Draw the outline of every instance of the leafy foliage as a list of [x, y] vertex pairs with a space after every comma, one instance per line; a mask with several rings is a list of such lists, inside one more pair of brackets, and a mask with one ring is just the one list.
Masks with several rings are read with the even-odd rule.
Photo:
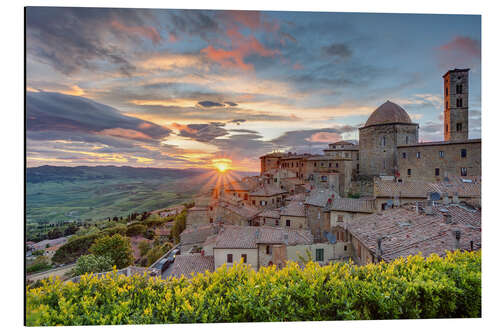
[[110, 258], [113, 264], [119, 269], [126, 267], [132, 264], [134, 260], [131, 246], [130, 241], [126, 236], [121, 236], [120, 234], [116, 234], [112, 236], [105, 236], [96, 240], [89, 250], [91, 253], [97, 256], [106, 256]]
[[52, 261], [58, 263], [67, 263], [74, 262], [78, 258], [83, 255], [88, 254], [90, 248], [94, 242], [96, 240], [104, 236], [109, 236], [113, 235], [118, 234], [124, 235], [126, 231], [126, 227], [121, 225], [116, 227], [112, 228], [105, 229], [101, 231], [92, 233], [84, 236], [76, 236], [72, 237], [69, 241], [60, 247], [53, 256]]
[[156, 245], [148, 251], [146, 255], [147, 261], [147, 266], [150, 266], [155, 262], [163, 255], [170, 250], [173, 246], [171, 243], [166, 243], [162, 245]]
[[49, 261], [49, 259], [45, 256], [38, 256], [35, 260], [32, 265], [31, 265], [26, 268], [27, 273], [34, 273], [44, 271], [49, 269], [53, 267], [52, 266]]
[[144, 240], [140, 242], [139, 242], [138, 246], [140, 253], [141, 256], [147, 255], [146, 254], [151, 248], [150, 242]]
[[110, 272], [103, 280], [86, 274], [79, 283], [64, 283], [59, 280], [50, 280], [38, 288], [27, 288], [27, 326], [54, 325], [152, 324], [160, 323], [237, 322], [335, 320], [481, 317], [481, 252], [460, 252], [456, 251], [443, 258], [435, 255], [425, 259], [418, 255], [399, 259], [390, 263], [372, 264], [359, 267], [349, 263], [338, 263], [322, 267], [312, 261], [302, 270], [297, 263], [289, 262], [285, 268], [278, 270], [273, 266], [263, 268], [256, 272], [242, 263], [229, 269], [223, 266], [213, 273], [199, 274], [189, 280], [185, 278], [164, 280], [142, 276], [124, 277]]
[[173, 226], [171, 232], [171, 234], [174, 240], [175, 244], [179, 243], [180, 241], [180, 234], [185, 230], [186, 226], [186, 219], [187, 211], [183, 210], [181, 213], [176, 216], [174, 225]]
[[147, 228], [146, 227], [146, 226], [140, 223], [136, 223], [129, 225], [127, 228], [126, 235], [130, 237], [132, 236], [141, 235], [145, 233]]
[[112, 259], [107, 256], [98, 256], [91, 254], [89, 255], [85, 255], [80, 257], [77, 261], [72, 273], [75, 276], [82, 275], [86, 273], [96, 273], [113, 270], [113, 263]]

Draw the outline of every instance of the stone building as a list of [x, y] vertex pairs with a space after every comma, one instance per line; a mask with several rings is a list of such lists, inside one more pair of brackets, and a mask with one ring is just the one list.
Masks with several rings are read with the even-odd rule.
[[406, 111], [397, 104], [387, 101], [379, 107], [372, 113], [363, 127], [359, 129], [359, 173], [366, 176], [395, 175], [397, 168], [397, 146], [404, 144], [414, 144], [418, 143], [418, 124], [413, 123]]
[[351, 160], [352, 171], [352, 175], [357, 175], [359, 172], [359, 145], [353, 143], [348, 141], [340, 141], [333, 143], [329, 144], [328, 148], [323, 150], [325, 155], [336, 157], [338, 157], [342, 160]]
[[260, 157], [261, 163], [261, 176], [263, 175], [270, 170], [275, 169], [279, 167], [279, 162], [282, 157], [286, 155], [285, 154], [280, 152], [274, 152], [262, 156]]
[[456, 140], [433, 142], [428, 142], [409, 145], [401, 145], [397, 147], [399, 178], [406, 180], [418, 180], [435, 182], [439, 182], [445, 179], [453, 176], [466, 177], [481, 177], [481, 139], [474, 139], [472, 140]]
[[249, 194], [250, 201], [253, 206], [263, 208], [276, 208], [281, 207], [284, 203], [284, 199], [288, 191], [283, 190], [279, 187], [273, 184], [264, 183]]
[[328, 212], [326, 209], [328, 202], [334, 199], [338, 194], [331, 190], [327, 189], [313, 189], [306, 198], [305, 203], [306, 219], [308, 228], [311, 230], [315, 242], [324, 242], [327, 240], [326, 235], [330, 230], [330, 221]]
[[444, 113], [444, 141], [463, 141], [468, 139], [468, 94], [469, 90], [468, 85], [469, 80], [468, 75], [469, 69], [454, 69], [449, 71], [443, 76], [444, 90], [444, 104], [445, 108]]
[[290, 202], [287, 206], [281, 208], [280, 213], [280, 219], [279, 226], [287, 228], [298, 229], [302, 229], [307, 228], [305, 208], [304, 202], [295, 200]]

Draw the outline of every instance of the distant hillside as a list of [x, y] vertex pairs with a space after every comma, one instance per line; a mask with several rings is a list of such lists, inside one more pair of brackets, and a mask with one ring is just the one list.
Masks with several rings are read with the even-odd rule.
[[36, 183], [52, 181], [72, 181], [95, 180], [120, 179], [154, 179], [166, 177], [173, 178], [180, 178], [197, 176], [206, 173], [207, 169], [181, 169], [159, 168], [140, 168], [124, 166], [120, 167], [114, 166], [86, 166], [66, 167], [45, 165], [39, 167], [27, 168], [27, 183]]

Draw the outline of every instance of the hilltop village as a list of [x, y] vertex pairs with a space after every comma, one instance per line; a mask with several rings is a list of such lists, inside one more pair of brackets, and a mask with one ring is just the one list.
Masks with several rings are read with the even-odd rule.
[[359, 142], [342, 141], [329, 144], [322, 155], [300, 154], [293, 152], [273, 152], [260, 157], [261, 165], [260, 175], [221, 183], [195, 198], [195, 205], [187, 211], [186, 228], [181, 235], [180, 252], [169, 270], [169, 275], [178, 276], [215, 269], [224, 264], [231, 266], [243, 261], [256, 270], [264, 266], [275, 265], [280, 269], [288, 260], [300, 262], [311, 260], [323, 265], [333, 262], [351, 260], [360, 265], [392, 260], [399, 257], [420, 253], [425, 256], [435, 253], [443, 256], [447, 250], [461, 249], [469, 251], [481, 249], [481, 139], [468, 139], [468, 69], [453, 69], [444, 74], [444, 140], [436, 142], [419, 142], [419, 124], [413, 122], [406, 111], [397, 104], [387, 101], [375, 110], [359, 130]]

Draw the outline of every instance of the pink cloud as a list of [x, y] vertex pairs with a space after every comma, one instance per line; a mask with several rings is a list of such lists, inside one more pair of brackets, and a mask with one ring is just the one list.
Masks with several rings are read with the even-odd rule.
[[244, 11], [233, 10], [229, 11], [222, 12], [223, 17], [230, 23], [238, 23], [254, 31], [261, 29], [269, 32], [273, 32], [279, 30], [279, 24], [275, 21], [268, 21], [263, 18], [261, 12], [257, 11]]
[[254, 36], [244, 37], [235, 26], [227, 30], [227, 34], [230, 39], [233, 49], [229, 50], [220, 48], [216, 48], [211, 45], [201, 50], [201, 53], [208, 57], [211, 60], [220, 64], [225, 67], [231, 68], [232, 67], [244, 70], [254, 70], [253, 64], [249, 64], [244, 61], [245, 57], [252, 54], [257, 54], [261, 56], [268, 57], [274, 56], [279, 54], [279, 51], [267, 49]]
[[299, 63], [297, 63], [293, 65], [293, 69], [296, 70], [301, 70], [305, 68]]
[[155, 44], [159, 43], [162, 39], [160, 35], [157, 30], [153, 27], [149, 26], [127, 26], [123, 24], [116, 20], [111, 21], [111, 26], [115, 29], [126, 33], [130, 35], [137, 35], [146, 38], [150, 39]]
[[128, 139], [143, 140], [151, 140], [152, 138], [148, 135], [144, 133], [135, 130], [119, 128], [114, 128], [110, 129], [106, 129], [99, 132], [98, 133], [98, 134], [119, 137]]
[[447, 68], [456, 67], [471, 67], [480, 62], [481, 56], [481, 45], [480, 41], [464, 36], [456, 36], [454, 39], [438, 48], [438, 56], [440, 65]]
[[312, 142], [327, 143], [334, 142], [342, 140], [341, 134], [336, 133], [322, 132], [318, 132], [314, 134], [309, 138], [305, 140]]

